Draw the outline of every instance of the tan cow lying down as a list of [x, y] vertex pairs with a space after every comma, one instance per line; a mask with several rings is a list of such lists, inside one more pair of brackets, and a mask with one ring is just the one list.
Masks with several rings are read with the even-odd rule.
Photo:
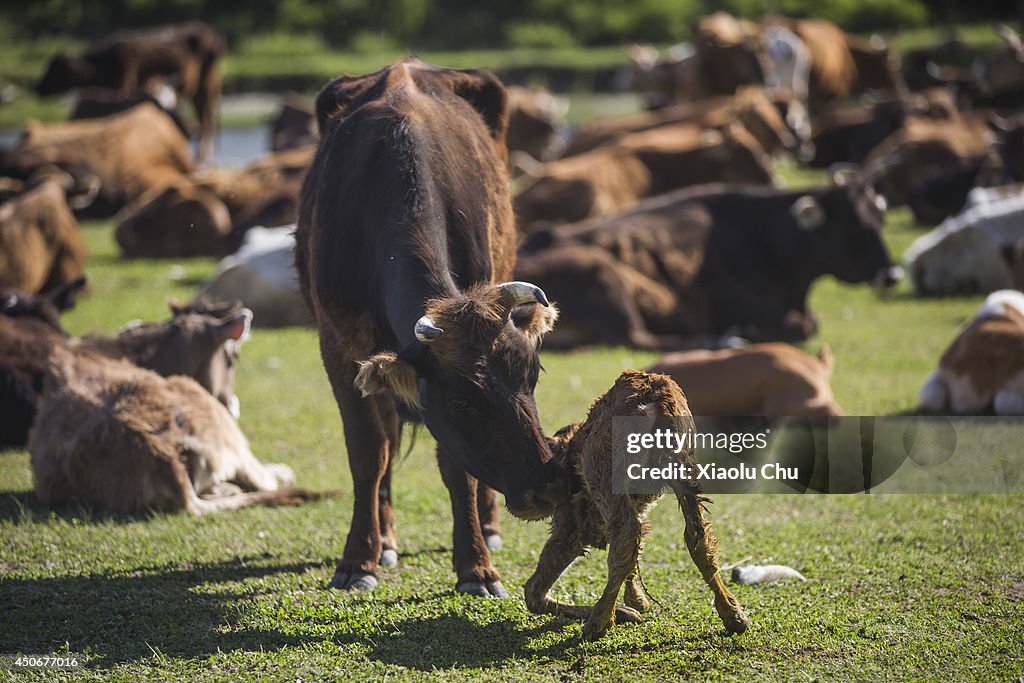
[[276, 226], [296, 222], [300, 183], [315, 152], [314, 146], [269, 154], [241, 169], [210, 169], [144, 194], [118, 215], [115, 237], [125, 257], [187, 257], [200, 255], [223, 256], [234, 252], [241, 244], [246, 230], [256, 225]]
[[920, 409], [930, 412], [950, 411], [954, 414], [969, 414], [1024, 415], [1024, 293], [1014, 290], [1001, 290], [990, 294], [974, 318], [962, 328], [959, 334], [940, 359], [939, 367], [928, 379], [919, 392]]
[[172, 118], [151, 102], [145, 102], [126, 111], [106, 117], [45, 125], [30, 121], [24, 128], [22, 138], [14, 152], [32, 153], [49, 163], [82, 164], [92, 169], [100, 181], [99, 195], [88, 211], [89, 215], [109, 216], [148, 190], [168, 184], [191, 172], [195, 166], [188, 141]]
[[181, 376], [166, 378], [128, 363], [81, 351], [57, 350], [47, 371], [47, 382], [29, 442], [36, 494], [47, 505], [77, 503], [120, 514], [185, 511], [196, 516], [258, 504], [294, 504], [319, 498], [321, 494], [299, 489], [281, 488], [295, 483], [293, 471], [284, 464], [262, 465], [254, 456], [245, 437], [227, 409], [192, 379]]
[[698, 350], [673, 353], [662, 356], [649, 371], [668, 374], [686, 390], [690, 408], [698, 416], [838, 416], [844, 414], [834, 399], [829, 383], [833, 364], [831, 352], [826, 344], [815, 357], [785, 343], [764, 343], [741, 348], [712, 351]]
[[84, 275], [86, 248], [79, 231], [79, 226], [66, 201], [64, 188], [54, 180], [46, 179], [38, 186], [12, 198], [0, 205], [0, 287], [10, 287], [29, 293], [52, 293]]
[[[537, 568], [525, 586], [525, 601], [530, 612], [555, 614], [586, 620], [582, 632], [587, 639], [601, 638], [615, 621], [637, 622], [648, 605], [639, 576], [639, 557], [647, 528], [646, 517], [661, 495], [614, 494], [612, 465], [613, 417], [654, 417], [670, 419], [676, 433], [693, 431], [693, 422], [685, 397], [677, 384], [667, 376], [625, 370], [610, 390], [596, 401], [585, 421], [564, 427], [551, 440], [556, 461], [577, 473], [584, 489], [554, 511], [550, 538], [543, 548]], [[741, 607], [723, 583], [719, 573], [717, 543], [706, 512], [698, 483], [673, 480], [671, 486], [685, 517], [685, 541], [691, 557], [715, 596], [715, 606], [728, 632], [741, 633], [749, 626]], [[590, 547], [608, 547], [608, 579], [600, 600], [594, 607], [560, 604], [549, 597], [550, 588], [570, 564]], [[675, 458], [693, 464], [693, 448]], [[616, 600], [625, 583], [624, 606], [616, 606]]]

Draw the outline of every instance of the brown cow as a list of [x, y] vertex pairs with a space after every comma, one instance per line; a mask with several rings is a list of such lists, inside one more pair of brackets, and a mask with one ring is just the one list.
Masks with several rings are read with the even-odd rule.
[[1024, 415], [1024, 294], [1016, 290], [1000, 290], [989, 295], [984, 304], [972, 320], [963, 326], [956, 338], [942, 356], [939, 365], [919, 391], [920, 409], [930, 412], [950, 411], [954, 414], [969, 414]]
[[[610, 390], [596, 401], [584, 422], [563, 427], [551, 441], [556, 459], [576, 474], [583, 489], [554, 511], [550, 536], [541, 552], [536, 570], [525, 585], [525, 601], [532, 613], [551, 614], [584, 620], [583, 636], [590, 640], [600, 639], [615, 622], [642, 622], [641, 614], [649, 605], [640, 576], [639, 563], [643, 540], [648, 531], [647, 517], [662, 493], [620, 493], [615, 490], [616, 476], [613, 466], [613, 421], [620, 417], [655, 418], [659, 427], [673, 430], [677, 434], [692, 433], [696, 427], [681, 388], [667, 375], [624, 371]], [[713, 593], [716, 610], [729, 633], [744, 633], [749, 623], [741, 607], [721, 579], [718, 561], [718, 543], [705, 510], [708, 503], [697, 480], [672, 479], [667, 482], [681, 507], [685, 521], [684, 537], [690, 556]], [[559, 603], [549, 596], [550, 589], [565, 570], [591, 547], [608, 548], [608, 578], [600, 600], [592, 607]], [[692, 468], [696, 461], [693, 445], [679, 454], [668, 450], [651, 452], [650, 465], [685, 464]], [[624, 606], [615, 606], [624, 584]]]
[[312, 146], [318, 142], [318, 135], [315, 114], [310, 104], [303, 98], [294, 93], [287, 93], [282, 100], [280, 111], [270, 122], [271, 126], [271, 151], [276, 152]]
[[121, 113], [98, 119], [91, 119], [48, 125], [31, 122], [25, 125], [19, 145], [7, 156], [12, 164], [25, 157], [35, 160], [38, 165], [78, 164], [88, 167], [96, 175], [100, 184], [98, 196], [83, 215], [105, 217], [113, 214], [148, 190], [172, 183], [194, 170], [195, 165], [191, 155], [188, 141], [169, 116], [153, 103], [146, 102]]
[[520, 151], [530, 155], [534, 159], [546, 160], [552, 156], [556, 135], [563, 124], [565, 108], [551, 93], [541, 89], [529, 89], [518, 87], [509, 87], [510, 116], [506, 144], [510, 152]]
[[214, 169], [200, 172], [165, 187], [152, 190], [140, 197], [117, 217], [116, 239], [125, 257], [183, 257], [200, 255], [221, 256], [234, 252], [241, 243], [247, 230], [257, 225], [274, 226], [294, 223], [297, 218], [299, 192], [304, 174], [316, 148], [306, 147], [269, 154], [241, 169]]
[[[487, 71], [441, 69], [410, 58], [368, 76], [337, 78], [320, 93], [316, 106], [322, 142], [304, 183], [297, 231], [296, 262], [301, 288], [318, 327], [322, 355], [343, 419], [355, 489], [352, 526], [332, 586], [367, 590], [377, 585], [377, 562], [395, 563], [397, 542], [390, 496], [390, 466], [397, 453], [403, 415], [416, 411], [438, 442], [438, 461], [453, 502], [456, 590], [477, 595], [505, 596], [483, 536], [497, 534], [494, 499], [485, 486], [501, 491], [514, 515], [550, 510], [568, 494], [566, 473], [553, 462], [537, 417], [533, 393], [540, 369], [536, 346], [557, 317], [541, 289], [526, 283], [500, 283], [512, 275], [516, 239], [506, 165], [507, 93], [499, 81]], [[509, 321], [516, 306], [529, 306], [533, 314]]]
[[540, 175], [515, 196], [516, 215], [521, 230], [529, 234], [545, 222], [573, 222], [608, 214], [635, 204], [638, 200], [689, 185], [719, 181], [774, 185], [770, 163], [757, 141], [738, 124], [731, 125], [722, 131], [704, 129], [692, 124], [678, 124], [624, 136], [618, 142], [572, 157], [545, 164]]
[[47, 177], [35, 187], [0, 205], [0, 287], [11, 287], [30, 293], [51, 293], [83, 276], [86, 260], [86, 247], [79, 231], [78, 224], [67, 203], [64, 188], [55, 180]]
[[209, 25], [199, 22], [181, 24], [131, 31], [120, 31], [90, 45], [81, 55], [71, 57], [60, 52], [50, 62], [46, 72], [35, 87], [39, 95], [55, 95], [77, 87], [113, 90], [122, 98], [145, 92], [153, 78], [172, 82], [179, 97], [191, 98], [200, 126], [200, 160], [212, 157], [221, 87], [220, 61], [227, 49], [226, 40]]
[[904, 127], [888, 136], [872, 150], [866, 159], [866, 163], [879, 169], [877, 180], [880, 190], [894, 207], [905, 204], [913, 183], [932, 169], [945, 165], [956, 166], [968, 163], [981, 163], [988, 154], [994, 137], [989, 129], [987, 118], [975, 115], [954, 120], [939, 120], [910, 117], [906, 119]]
[[238, 425], [225, 408], [191, 378], [180, 376], [166, 378], [127, 362], [88, 352], [57, 348], [47, 371], [47, 381], [29, 440], [35, 492], [46, 505], [80, 504], [119, 514], [184, 511], [197, 516], [258, 504], [295, 504], [320, 498], [321, 494], [287, 487], [296, 481], [291, 468], [283, 464], [264, 465], [256, 459]]
[[830, 348], [825, 344], [817, 356], [812, 356], [787, 344], [767, 343], [740, 348], [712, 351], [696, 350], [668, 354], [660, 358], [648, 371], [667, 374], [686, 389], [691, 410], [698, 416], [838, 416], [844, 414], [833, 398], [829, 382], [833, 363]]

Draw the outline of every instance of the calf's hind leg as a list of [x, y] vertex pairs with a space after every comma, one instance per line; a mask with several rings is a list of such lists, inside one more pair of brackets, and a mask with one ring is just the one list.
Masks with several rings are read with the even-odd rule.
[[740, 634], [746, 630], [749, 623], [739, 603], [727, 588], [721, 579], [717, 553], [718, 543], [700, 500], [694, 495], [676, 492], [677, 497], [685, 518], [685, 540], [692, 559], [698, 568], [704, 580], [714, 593], [715, 607], [728, 632]]

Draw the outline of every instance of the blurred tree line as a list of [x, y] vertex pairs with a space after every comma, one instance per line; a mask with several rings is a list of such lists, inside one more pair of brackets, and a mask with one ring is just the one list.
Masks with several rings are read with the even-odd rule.
[[96, 38], [114, 30], [196, 19], [208, 21], [234, 41], [258, 34], [293, 33], [314, 36], [333, 48], [352, 49], [383, 42], [406, 48], [443, 50], [488, 47], [556, 47], [604, 45], [634, 41], [669, 42], [687, 39], [694, 18], [719, 9], [754, 18], [766, 13], [819, 17], [832, 20], [848, 30], [859, 32], [886, 31], [923, 25], [1019, 18], [1024, 0], [973, 0], [969, 3], [953, 0], [495, 0], [484, 2], [477, 0], [247, 0], [243, 4], [213, 0], [32, 0], [20, 3], [13, 0], [0, 0], [0, 21], [12, 39], [29, 39], [54, 34]]

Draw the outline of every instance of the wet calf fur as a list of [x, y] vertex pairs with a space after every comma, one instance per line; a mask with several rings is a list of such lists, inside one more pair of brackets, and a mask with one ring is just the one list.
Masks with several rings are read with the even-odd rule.
[[[649, 529], [645, 519], [662, 494], [617, 494], [613, 492], [613, 417], [650, 417], [667, 419], [678, 433], [693, 429], [692, 417], [681, 388], [667, 376], [625, 370], [611, 389], [597, 400], [585, 421], [564, 427], [551, 440], [556, 460], [579, 477], [582, 489], [553, 513], [551, 534], [542, 551], [537, 568], [525, 586], [526, 605], [531, 612], [555, 614], [585, 620], [583, 635], [589, 639], [601, 638], [615, 622], [637, 622], [648, 605], [640, 580], [639, 559], [643, 539]], [[712, 531], [699, 484], [675, 480], [670, 485], [684, 514], [686, 545], [703, 578], [714, 594], [716, 609], [729, 633], [743, 633], [749, 624], [737, 600], [730, 594], [719, 574], [716, 539]], [[608, 578], [602, 596], [593, 607], [564, 604], [551, 599], [549, 591], [565, 569], [589, 547], [608, 547]], [[683, 461], [694, 462], [693, 448], [677, 456]], [[615, 604], [624, 584], [624, 607]]]

